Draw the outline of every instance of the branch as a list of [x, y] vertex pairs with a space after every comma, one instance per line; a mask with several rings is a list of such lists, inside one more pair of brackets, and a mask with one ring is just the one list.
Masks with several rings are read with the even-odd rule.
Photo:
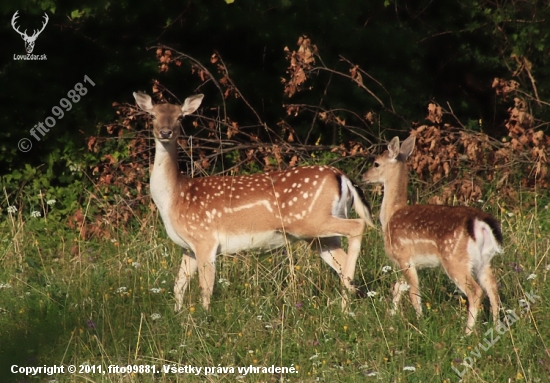
[[343, 77], [348, 78], [354, 82], [361, 88], [368, 92], [384, 109], [388, 109], [385, 106], [385, 105], [381, 99], [377, 97], [374, 93], [363, 84], [358, 81], [349, 75], [329, 68], [323, 67], [315, 67], [310, 71], [314, 71], [316, 70], [318, 71], [323, 70], [332, 73], [337, 74]]
[[209, 70], [204, 66], [203, 66], [201, 62], [190, 56], [184, 53], [178, 51], [168, 46], [164, 45], [158, 45], [147, 48], [147, 50], [154, 49], [161, 49], [173, 51], [177, 56], [172, 60], [176, 60], [181, 58], [185, 58], [193, 63], [202, 70], [208, 75], [208, 79], [201, 85], [201, 87], [205, 85], [208, 81], [212, 81], [218, 89], [222, 97], [224, 119], [228, 118], [227, 117], [227, 113], [225, 101], [223, 94], [224, 94], [221, 86]]

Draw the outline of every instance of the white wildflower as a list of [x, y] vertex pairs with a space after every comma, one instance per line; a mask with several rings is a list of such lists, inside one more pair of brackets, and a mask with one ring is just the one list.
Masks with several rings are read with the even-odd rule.
[[319, 353], [318, 355], [317, 353], [313, 355], [308, 359], [311, 360], [315, 359], [319, 357]]
[[56, 200], [55, 199], [51, 199], [46, 201], [47, 205], [52, 206], [56, 203]]
[[365, 375], [368, 377], [373, 377], [378, 375], [378, 373], [374, 371], [370, 372]]
[[399, 285], [399, 290], [400, 292], [404, 292], [409, 290], [410, 286], [409, 284], [405, 282], [401, 282]]
[[133, 262], [132, 265], [134, 268], [139, 268], [141, 265], [141, 263], [137, 262]]
[[550, 264], [548, 264], [545, 268], [546, 271], [550, 271]]
[[413, 366], [405, 366], [403, 369], [403, 371], [414, 371], [412, 372], [416, 371], [416, 368]]
[[18, 210], [16, 206], [8, 206], [7, 209], [8, 213], [13, 214], [17, 212]]
[[37, 211], [32, 211], [31, 213], [31, 217], [36, 218], [42, 217], [41, 216], [41, 212]]
[[530, 274], [527, 278], [527, 280], [532, 280], [536, 278], [537, 276], [538, 275], [531, 273], [533, 274]]
[[157, 313], [152, 313], [154, 314], [150, 314], [152, 315], [150, 316], [152, 320], [157, 320], [161, 318], [161, 314]]
[[112, 243], [116, 243], [117, 241], [117, 239], [113, 238], [110, 240]]
[[351, 317], [355, 317], [356, 315], [354, 312], [350, 311], [349, 310], [348, 315]]
[[127, 291], [127, 287], [121, 286], [123, 287], [119, 287], [116, 291], [118, 293], [123, 294], [121, 293], [126, 293]]
[[382, 272], [385, 273], [387, 273], [392, 270], [392, 267], [390, 266], [383, 266], [382, 268]]
[[229, 286], [231, 284], [228, 280], [224, 278], [220, 278], [218, 281], [218, 283], [225, 287]]
[[13, 288], [12, 287], [10, 283], [9, 283], [0, 283], [0, 290], [3, 289]]
[[260, 320], [261, 321], [263, 317], [262, 315], [258, 315], [256, 316], [257, 320]]
[[375, 291], [368, 291], [367, 294], [368, 297], [372, 298], [376, 296], [377, 294], [377, 292]]
[[163, 289], [159, 288], [154, 287], [150, 289], [151, 292], [155, 294], [157, 294], [161, 292], [162, 290]]
[[515, 214], [516, 213], [510, 212], [507, 213], [508, 217], [513, 217]]

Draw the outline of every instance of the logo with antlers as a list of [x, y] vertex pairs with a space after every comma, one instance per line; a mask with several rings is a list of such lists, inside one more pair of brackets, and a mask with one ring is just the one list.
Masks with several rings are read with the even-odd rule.
[[16, 24], [16, 20], [19, 16], [17, 10], [12, 18], [11, 23], [12, 26], [15, 31], [20, 34], [23, 39], [25, 43], [25, 48], [28, 54], [32, 53], [34, 48], [36, 39], [44, 29], [49, 21], [49, 17], [45, 12], [44, 17], [43, 27], [39, 30], [35, 29], [33, 35], [29, 37], [26, 33], [26, 29], [24, 32], [20, 32]]

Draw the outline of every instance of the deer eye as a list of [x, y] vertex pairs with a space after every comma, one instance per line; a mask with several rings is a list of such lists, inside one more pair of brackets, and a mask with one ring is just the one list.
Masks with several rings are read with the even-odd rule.
[[183, 115], [180, 115], [177, 119], [177, 121], [181, 123], [183, 120]]
[[381, 165], [377, 162], [374, 162], [374, 167], [377, 168]]

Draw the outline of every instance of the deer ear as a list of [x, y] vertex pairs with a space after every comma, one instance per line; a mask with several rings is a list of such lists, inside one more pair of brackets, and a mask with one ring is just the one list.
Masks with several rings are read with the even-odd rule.
[[182, 107], [182, 115], [185, 116], [194, 113], [199, 107], [203, 99], [204, 95], [202, 94], [197, 94], [186, 98]]
[[143, 110], [150, 113], [152, 112], [154, 106], [153, 105], [152, 100], [150, 96], [144, 93], [140, 92], [134, 92], [133, 95], [139, 107]]
[[400, 153], [404, 160], [406, 160], [410, 155], [414, 149], [415, 147], [415, 143], [416, 137], [414, 136], [409, 136], [402, 144], [401, 146]]
[[399, 147], [400, 147], [399, 143], [399, 139], [397, 136], [393, 138], [388, 145], [389, 158], [392, 159], [396, 159], [399, 154]]

